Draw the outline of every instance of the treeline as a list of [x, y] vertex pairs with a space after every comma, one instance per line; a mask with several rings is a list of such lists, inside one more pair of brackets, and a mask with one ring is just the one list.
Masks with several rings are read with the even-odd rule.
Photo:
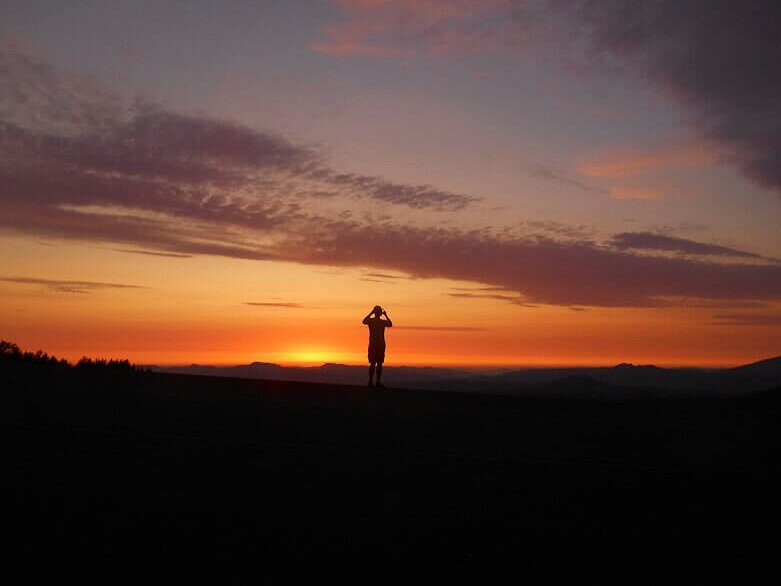
[[75, 370], [79, 372], [138, 372], [142, 371], [128, 360], [106, 360], [102, 358], [96, 359], [82, 357], [75, 365], [62, 358], [51, 356], [42, 350], [38, 350], [34, 352], [25, 352], [14, 343], [4, 340], [0, 340], [0, 368], [21, 369], [33, 368], [31, 369], [52, 371], [61, 370]]

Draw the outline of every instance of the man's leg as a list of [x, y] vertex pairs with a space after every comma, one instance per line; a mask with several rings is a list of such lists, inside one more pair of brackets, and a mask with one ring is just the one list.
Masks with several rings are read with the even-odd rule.
[[382, 386], [381, 381], [381, 379], [383, 367], [382, 363], [378, 363], [377, 366], [377, 382], [376, 386], [380, 387]]
[[[368, 386], [372, 386], [373, 379], [375, 370], [375, 363], [371, 361], [369, 368], [369, 379]], [[379, 382], [379, 374], [378, 376], [378, 384]]]

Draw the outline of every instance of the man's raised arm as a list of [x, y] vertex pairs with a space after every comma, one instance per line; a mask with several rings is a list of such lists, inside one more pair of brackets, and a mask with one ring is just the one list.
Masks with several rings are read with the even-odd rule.
[[374, 310], [372, 309], [363, 319], [361, 324], [368, 325], [370, 316], [371, 316]]
[[390, 318], [385, 310], [383, 310], [382, 314], [384, 315], [387, 321], [387, 326], [385, 327], [391, 327], [393, 326], [392, 322]]

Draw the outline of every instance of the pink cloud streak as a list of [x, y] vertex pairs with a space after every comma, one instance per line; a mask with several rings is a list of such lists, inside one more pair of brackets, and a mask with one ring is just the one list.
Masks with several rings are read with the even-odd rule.
[[338, 56], [358, 55], [378, 57], [408, 57], [422, 52], [437, 55], [464, 52], [478, 52], [495, 50], [499, 45], [499, 33], [492, 19], [511, 4], [505, 0], [336, 0], [332, 3], [341, 10], [345, 17], [342, 22], [326, 25], [321, 29], [326, 39], [309, 45], [317, 52]]

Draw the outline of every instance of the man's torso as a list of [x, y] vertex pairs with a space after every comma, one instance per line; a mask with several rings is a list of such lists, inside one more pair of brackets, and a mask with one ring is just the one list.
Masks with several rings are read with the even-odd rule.
[[379, 318], [372, 318], [368, 320], [368, 326], [370, 335], [369, 339], [370, 343], [384, 343], [384, 331], [387, 326], [387, 322]]

